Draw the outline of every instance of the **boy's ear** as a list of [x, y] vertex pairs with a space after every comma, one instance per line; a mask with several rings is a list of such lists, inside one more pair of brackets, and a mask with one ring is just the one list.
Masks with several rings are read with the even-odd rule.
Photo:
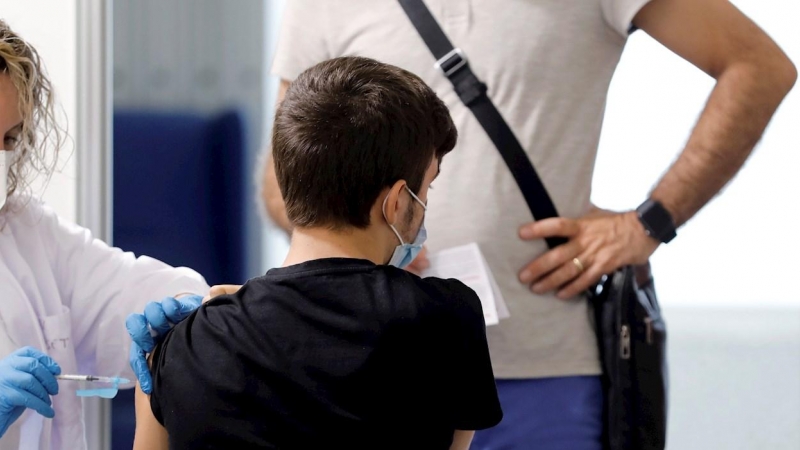
[[393, 225], [397, 223], [399, 217], [401, 193], [404, 189], [406, 185], [405, 180], [398, 180], [388, 191], [384, 191], [378, 200], [382, 208], [382, 212], [385, 216], [388, 223]]

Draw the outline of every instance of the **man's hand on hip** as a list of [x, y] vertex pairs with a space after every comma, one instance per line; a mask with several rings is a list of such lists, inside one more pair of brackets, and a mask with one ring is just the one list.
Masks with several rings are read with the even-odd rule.
[[519, 231], [520, 238], [524, 240], [535, 240], [550, 237], [564, 237], [570, 239], [567, 243], [549, 251], [523, 268], [519, 275], [520, 281], [531, 286], [532, 291], [541, 294], [555, 290], [560, 299], [569, 299], [585, 291], [598, 281], [604, 274], [608, 274], [623, 266], [645, 264], [660, 243], [647, 235], [635, 212], [615, 213], [599, 210], [579, 219], [554, 218], [523, 225]]

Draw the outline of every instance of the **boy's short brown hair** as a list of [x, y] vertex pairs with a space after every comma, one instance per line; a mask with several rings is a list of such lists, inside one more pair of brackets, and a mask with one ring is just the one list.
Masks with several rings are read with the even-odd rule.
[[427, 169], [434, 158], [440, 159], [455, 147], [457, 132], [446, 106], [419, 77], [400, 68], [363, 57], [342, 57], [323, 62], [303, 72], [290, 86], [277, 112], [272, 139], [272, 149], [277, 179], [284, 199], [289, 220], [295, 227], [348, 227], [366, 228], [370, 222], [370, 211], [381, 191], [400, 180], [405, 180], [412, 191], [419, 192]]

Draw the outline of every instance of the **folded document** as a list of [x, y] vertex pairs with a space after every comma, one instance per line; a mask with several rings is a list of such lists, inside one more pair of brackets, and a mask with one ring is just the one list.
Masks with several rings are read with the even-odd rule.
[[475, 242], [465, 245], [444, 250], [427, 255], [431, 266], [421, 273], [422, 277], [434, 277], [447, 279], [452, 278], [457, 279], [475, 291], [481, 300], [486, 326], [498, 324], [500, 319], [509, 318], [509, 312], [495, 279], [479, 247]]

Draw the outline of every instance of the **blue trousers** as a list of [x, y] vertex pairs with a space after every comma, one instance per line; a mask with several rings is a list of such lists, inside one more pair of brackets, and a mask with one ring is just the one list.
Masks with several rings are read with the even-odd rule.
[[502, 422], [492, 429], [477, 431], [470, 450], [602, 450], [602, 430], [603, 394], [600, 378], [596, 376], [574, 376], [553, 378], [513, 380], [497, 380], [498, 393], [504, 414]]

